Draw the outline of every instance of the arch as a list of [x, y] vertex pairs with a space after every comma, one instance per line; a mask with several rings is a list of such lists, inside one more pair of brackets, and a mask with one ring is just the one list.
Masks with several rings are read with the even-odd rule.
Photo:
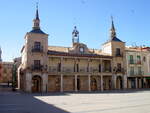
[[32, 92], [41, 92], [42, 90], [42, 78], [40, 76], [36, 75], [32, 77]]
[[97, 89], [97, 82], [95, 78], [91, 78], [91, 89], [92, 91], [96, 91]]

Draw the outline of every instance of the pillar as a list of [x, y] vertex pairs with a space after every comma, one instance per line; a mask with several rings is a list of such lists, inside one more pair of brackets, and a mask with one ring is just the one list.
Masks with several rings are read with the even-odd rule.
[[75, 75], [75, 92], [77, 92], [78, 91], [77, 86], [77, 75]]
[[18, 81], [18, 89], [20, 89], [20, 67], [19, 67], [17, 72], [18, 78], [17, 77]]
[[28, 92], [32, 92], [32, 88], [31, 90], [32, 86], [32, 74], [28, 72], [26, 74], [26, 81], [25, 86], [26, 84], [25, 89], [26, 87], [25, 91]]
[[88, 78], [88, 83], [89, 89], [88, 89], [90, 93], [91, 89], [91, 75], [89, 73]]
[[136, 88], [137, 90], [138, 86], [138, 80], [137, 82], [138, 78], [135, 78]]
[[61, 74], [61, 92], [63, 92], [63, 74]]
[[45, 72], [42, 76], [42, 92], [47, 92], [48, 90], [48, 74], [46, 73]]
[[101, 75], [101, 91], [103, 91], [103, 75]]
[[123, 78], [123, 88], [126, 89], [127, 89], [127, 75], [124, 75]]
[[113, 89], [116, 89], [116, 81], [117, 83], [116, 78], [117, 78], [116, 75], [114, 75], [112, 76], [113, 84]]
[[63, 58], [62, 56], [60, 60], [61, 66], [61, 72], [63, 72]]

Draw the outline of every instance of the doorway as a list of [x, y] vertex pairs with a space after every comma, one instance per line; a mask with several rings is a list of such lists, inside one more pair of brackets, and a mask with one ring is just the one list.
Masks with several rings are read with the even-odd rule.
[[42, 84], [42, 80], [40, 76], [37, 75], [33, 77], [32, 80], [32, 92], [41, 92], [42, 91], [41, 88]]

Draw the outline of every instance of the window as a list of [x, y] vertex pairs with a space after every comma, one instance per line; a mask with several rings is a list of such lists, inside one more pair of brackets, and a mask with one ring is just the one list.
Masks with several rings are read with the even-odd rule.
[[129, 59], [130, 64], [134, 64], [133, 55], [131, 55], [130, 54]]
[[77, 68], [77, 72], [79, 72], [79, 64], [76, 64]]
[[120, 48], [116, 48], [116, 56], [120, 56], [121, 55], [120, 50]]
[[146, 57], [144, 55], [143, 59], [144, 63], [146, 61]]
[[41, 45], [41, 43], [39, 42], [35, 42], [34, 45], [35, 50], [36, 49], [40, 49]]
[[138, 75], [141, 75], [142, 74], [141, 67], [138, 67]]
[[101, 64], [99, 64], [99, 72], [101, 72]]
[[137, 59], [137, 63], [140, 64], [141, 64], [141, 58], [138, 54]]
[[131, 76], [134, 75], [134, 67], [131, 67], [130, 70], [130, 74]]
[[58, 72], [61, 72], [61, 63], [58, 63]]
[[40, 60], [34, 60], [34, 67], [40, 67], [41, 63], [40, 65]]
[[79, 50], [82, 54], [84, 52], [84, 48], [82, 47], [80, 47]]

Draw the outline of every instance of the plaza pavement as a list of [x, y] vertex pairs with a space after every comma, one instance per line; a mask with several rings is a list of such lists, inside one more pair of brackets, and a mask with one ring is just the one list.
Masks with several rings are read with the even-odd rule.
[[87, 93], [89, 92], [71, 93], [44, 93], [46, 94], [41, 93], [35, 94], [31, 94], [16, 92], [0, 92], [0, 113], [150, 113], [150, 90], [146, 89], [144, 90], [135, 90], [117, 91], [113, 91], [95, 92]]

